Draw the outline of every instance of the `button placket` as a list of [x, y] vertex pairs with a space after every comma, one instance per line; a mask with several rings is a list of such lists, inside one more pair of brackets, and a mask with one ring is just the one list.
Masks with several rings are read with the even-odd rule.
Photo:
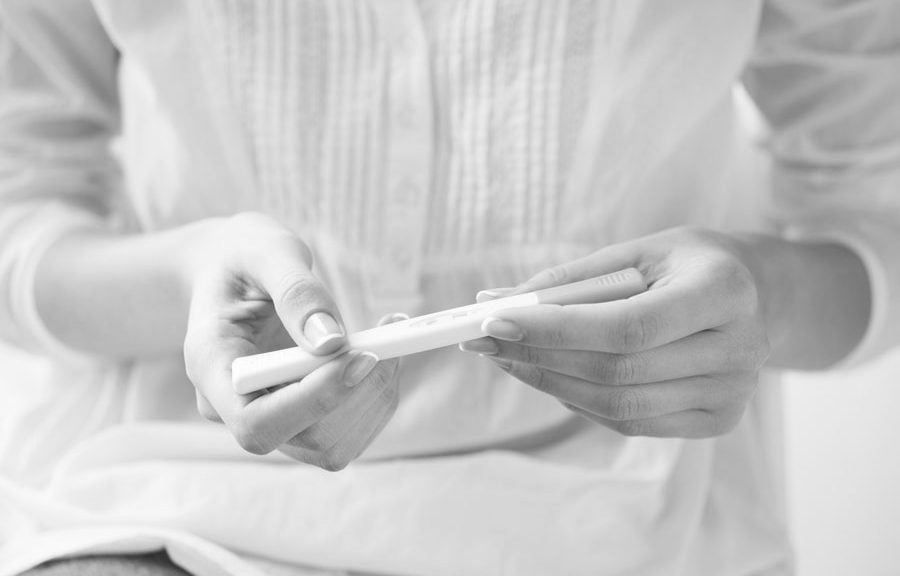
[[402, 280], [407, 289], [411, 290], [417, 288], [411, 284], [417, 284], [422, 245], [423, 221], [424, 215], [421, 209], [423, 203], [421, 187], [410, 179], [405, 179], [393, 187], [390, 193], [392, 223], [387, 233], [388, 244], [390, 249], [390, 263], [395, 269], [396, 278]]
[[432, 103], [429, 67], [428, 44], [416, 4], [411, 0], [383, 0], [377, 3], [382, 27], [388, 41], [391, 73], [388, 86], [390, 139], [386, 144], [386, 199], [388, 203], [384, 261], [371, 285], [374, 297], [384, 305], [396, 306], [405, 301], [410, 303], [419, 301], [419, 278], [426, 225], [426, 195], [431, 182], [432, 146], [432, 127], [429, 107]]

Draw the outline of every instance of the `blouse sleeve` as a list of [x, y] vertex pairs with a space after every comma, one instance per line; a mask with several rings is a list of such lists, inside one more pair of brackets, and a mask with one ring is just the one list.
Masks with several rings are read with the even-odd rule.
[[799, 240], [840, 242], [857, 252], [867, 267], [872, 291], [872, 313], [866, 335], [842, 365], [851, 365], [872, 357], [900, 342], [900, 3], [896, 0], [861, 0], [837, 3], [830, 0], [769, 0], [762, 11], [758, 49], [746, 73], [745, 84], [772, 130], [768, 143], [774, 161], [771, 213], [786, 237]]
[[117, 53], [88, 0], [0, 0], [0, 338], [20, 347], [65, 358], [75, 354], [56, 341], [39, 319], [34, 301], [33, 280], [37, 264], [44, 250], [74, 228], [105, 226], [121, 178], [110, 148], [111, 139], [119, 130], [116, 76]]

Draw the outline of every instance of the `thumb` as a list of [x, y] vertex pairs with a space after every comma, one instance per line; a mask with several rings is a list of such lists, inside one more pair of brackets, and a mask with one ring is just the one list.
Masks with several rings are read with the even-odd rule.
[[266, 255], [250, 264], [252, 273], [272, 300], [277, 313], [289, 335], [297, 344], [313, 354], [324, 355], [337, 351], [346, 344], [346, 331], [336, 305], [325, 286], [310, 271], [310, 251], [298, 237], [282, 239], [270, 247]]
[[515, 295], [575, 282], [611, 273], [634, 266], [641, 258], [641, 244], [637, 241], [607, 246], [591, 254], [575, 260], [544, 269], [516, 287], [509, 295]]

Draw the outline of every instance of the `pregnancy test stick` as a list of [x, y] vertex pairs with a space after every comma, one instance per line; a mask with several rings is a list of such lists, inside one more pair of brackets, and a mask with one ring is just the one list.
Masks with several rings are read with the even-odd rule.
[[563, 305], [597, 303], [627, 298], [647, 290], [647, 286], [640, 272], [633, 267], [610, 274], [582, 281], [437, 312], [351, 334], [347, 338], [347, 346], [331, 355], [316, 356], [296, 347], [238, 358], [233, 361], [232, 368], [233, 387], [237, 393], [246, 394], [269, 387], [299, 380], [320, 366], [351, 349], [369, 351], [382, 360], [440, 348], [485, 336], [481, 329], [483, 321], [499, 310], [541, 304]]

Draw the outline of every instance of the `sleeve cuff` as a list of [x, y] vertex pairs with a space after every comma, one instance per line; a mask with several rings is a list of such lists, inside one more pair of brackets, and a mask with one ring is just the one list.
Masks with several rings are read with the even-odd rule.
[[105, 227], [103, 219], [96, 215], [81, 211], [74, 211], [68, 206], [51, 205], [42, 208], [32, 215], [33, 222], [40, 221], [39, 225], [31, 226], [26, 238], [16, 238], [28, 247], [19, 256], [11, 287], [11, 306], [19, 333], [23, 335], [27, 348], [51, 358], [57, 363], [82, 365], [96, 363], [98, 358], [69, 347], [53, 335], [44, 322], [38, 311], [35, 290], [35, 279], [38, 266], [47, 250], [70, 233], [87, 230], [99, 230]]
[[[843, 370], [851, 368], [870, 360], [887, 350], [894, 344], [900, 343], [900, 334], [891, 334], [890, 320], [900, 315], [900, 306], [891, 304], [892, 274], [886, 263], [884, 254], [875, 247], [880, 244], [887, 248], [892, 245], [900, 245], [900, 230], [893, 231], [893, 234], [871, 228], [864, 232], [860, 230], [861, 226], [842, 222], [832, 222], [827, 225], [820, 223], [814, 226], [793, 225], [786, 228], [783, 234], [787, 239], [808, 242], [829, 242], [843, 245], [852, 251], [860, 258], [867, 272], [870, 291], [870, 311], [867, 327], [861, 339], [845, 357], [828, 369], [833, 370]], [[883, 244], [884, 236], [896, 236], [894, 244]], [[893, 276], [900, 276], [897, 272]]]

